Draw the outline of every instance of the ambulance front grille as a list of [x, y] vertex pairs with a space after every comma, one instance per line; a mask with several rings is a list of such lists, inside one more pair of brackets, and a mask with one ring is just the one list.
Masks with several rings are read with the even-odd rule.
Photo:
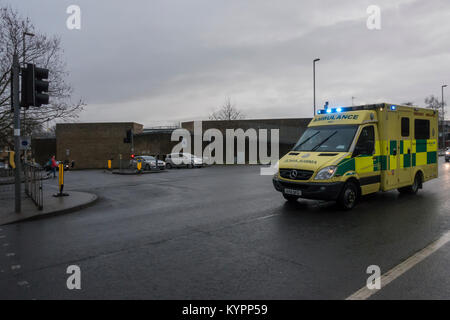
[[282, 178], [294, 180], [308, 180], [310, 179], [314, 172], [314, 171], [307, 170], [291, 169], [280, 169], [280, 175]]

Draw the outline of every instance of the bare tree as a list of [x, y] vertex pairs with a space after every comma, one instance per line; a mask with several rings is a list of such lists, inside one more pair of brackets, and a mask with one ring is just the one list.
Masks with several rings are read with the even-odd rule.
[[[440, 102], [438, 98], [433, 95], [428, 96], [430, 97], [425, 98], [425, 100], [426, 108], [434, 110], [439, 112], [439, 118], [441, 122], [444, 118], [444, 115], [442, 111], [442, 102]], [[444, 105], [445, 107], [445, 102]]]
[[34, 37], [27, 37], [25, 49], [26, 62], [35, 64], [40, 67], [49, 69], [49, 88], [50, 104], [35, 108], [31, 107], [26, 112], [26, 119], [23, 123], [22, 130], [24, 135], [28, 135], [36, 130], [40, 130], [43, 124], [56, 119], [68, 119], [76, 117], [85, 105], [81, 100], [74, 103], [70, 102], [72, 87], [65, 80], [68, 74], [65, 63], [62, 58], [62, 50], [59, 37], [46, 35], [36, 30], [29, 18], [24, 18], [16, 11], [10, 7], [1, 7], [0, 12], [0, 145], [8, 145], [12, 147], [13, 116], [10, 110], [10, 101], [11, 97], [10, 86], [11, 79], [10, 74], [12, 63], [13, 54], [17, 54], [21, 63], [23, 59], [23, 42], [24, 32], [34, 33]]
[[227, 98], [224, 105], [222, 106], [217, 110], [211, 113], [209, 117], [210, 120], [237, 120], [244, 119], [245, 115], [232, 104], [230, 98]]

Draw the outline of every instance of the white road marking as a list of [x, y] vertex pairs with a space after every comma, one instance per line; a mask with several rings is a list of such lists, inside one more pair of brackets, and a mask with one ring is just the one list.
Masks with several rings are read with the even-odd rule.
[[255, 219], [257, 220], [262, 220], [270, 218], [275, 216], [279, 216], [281, 214], [273, 214], [265, 216], [257, 218]]
[[9, 243], [5, 243], [4, 242], [3, 247], [5, 247], [9, 246]]
[[7, 238], [6, 237], [5, 235], [1, 235], [0, 238], [1, 239]]
[[25, 281], [19, 281], [17, 284], [20, 286], [27, 286], [30, 284], [28, 282], [24, 280]]
[[391, 269], [381, 276], [381, 288], [377, 290], [370, 290], [365, 286], [345, 299], [347, 300], [365, 300], [382, 289], [384, 287], [404, 273], [425, 259], [440, 248], [450, 241], [450, 231], [448, 231], [438, 239], [426, 247], [416, 253], [398, 265]]
[[6, 253], [6, 256], [9, 257], [15, 256], [15, 253]]
[[11, 270], [16, 270], [21, 268], [21, 265], [12, 265], [11, 268]]

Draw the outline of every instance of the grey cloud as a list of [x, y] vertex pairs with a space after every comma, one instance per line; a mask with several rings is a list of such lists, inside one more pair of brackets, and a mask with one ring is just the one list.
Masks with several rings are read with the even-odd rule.
[[[89, 105], [81, 120], [138, 120], [146, 124], [162, 121], [205, 117], [229, 95], [249, 117], [311, 116], [312, 106], [311, 60], [317, 56], [322, 59], [318, 65], [317, 95], [320, 104], [327, 100], [336, 104], [350, 104], [352, 96], [357, 96], [357, 102], [383, 101], [402, 102], [408, 100], [421, 104], [426, 95], [437, 92], [442, 81], [448, 80], [450, 43], [447, 39], [450, 29], [450, 3], [444, 0], [414, 1], [353, 1], [223, 1], [213, 0], [191, 1], [77, 1], [82, 10], [82, 31], [65, 30], [65, 9], [72, 1], [48, 0], [40, 3], [24, 1], [12, 5], [32, 18], [37, 27], [49, 33], [61, 34], [76, 95], [85, 97]], [[366, 28], [366, 7], [371, 4], [379, 4], [382, 10], [382, 30], [372, 32]], [[39, 16], [46, 8], [52, 13], [45, 19]]]

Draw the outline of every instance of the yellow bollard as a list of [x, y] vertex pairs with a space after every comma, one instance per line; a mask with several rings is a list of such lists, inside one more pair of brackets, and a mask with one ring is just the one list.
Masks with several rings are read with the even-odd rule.
[[59, 174], [58, 179], [59, 177], [59, 183], [60, 193], [62, 193], [62, 191], [64, 184], [64, 165], [62, 164], [60, 164], [58, 165], [59, 169]]
[[9, 166], [14, 169], [15, 169], [16, 166], [15, 165], [14, 156], [15, 158], [15, 153], [14, 151], [10, 151], [9, 154]]
[[59, 164], [58, 166], [59, 170], [58, 182], [59, 186], [59, 193], [52, 195], [55, 197], [60, 197], [69, 196], [69, 194], [65, 193], [63, 193], [64, 183], [64, 166], [63, 164]]
[[137, 166], [137, 170], [140, 171], [141, 171], [142, 165], [141, 161], [139, 160], [138, 159]]
[[111, 170], [112, 165], [110, 164], [112, 163], [111, 160], [108, 160], [107, 165], [109, 170], [110, 168]]

